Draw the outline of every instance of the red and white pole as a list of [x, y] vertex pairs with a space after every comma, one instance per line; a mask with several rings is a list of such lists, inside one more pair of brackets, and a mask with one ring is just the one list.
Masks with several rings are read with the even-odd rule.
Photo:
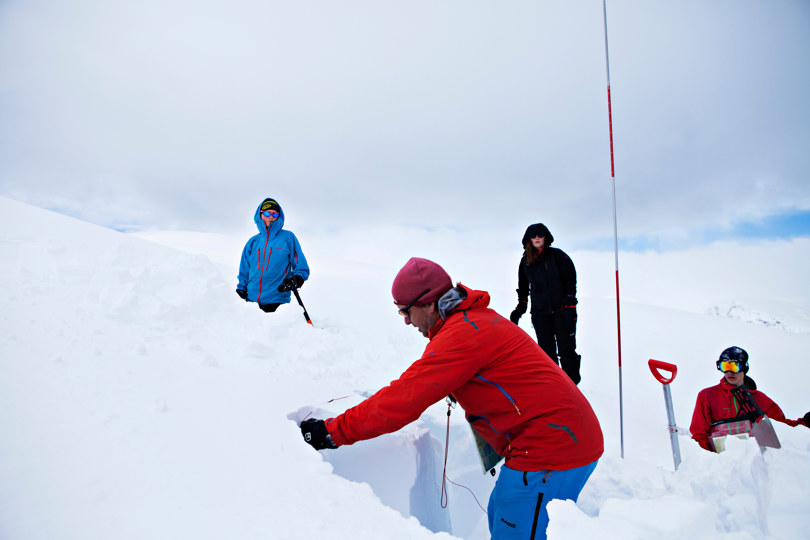
[[620, 310], [619, 279], [618, 252], [618, 243], [615, 178], [613, 137], [612, 128], [612, 113], [610, 79], [606, 6], [606, 0], [603, 0], [603, 12], [607, 85], [608, 112], [610, 143], [611, 183], [612, 191], [612, 198], [614, 241], [615, 276], [617, 324], [618, 361], [619, 381], [620, 434], [621, 457], [624, 458], [623, 406], [622, 377], [622, 368]]

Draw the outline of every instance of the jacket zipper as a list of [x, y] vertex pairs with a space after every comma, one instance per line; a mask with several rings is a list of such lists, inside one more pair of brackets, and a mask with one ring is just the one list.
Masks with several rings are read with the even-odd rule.
[[[258, 250], [260, 273], [260, 279], [259, 290], [257, 298], [257, 303], [260, 303], [260, 301], [262, 290], [263, 273], [265, 266], [262, 255], [262, 250]], [[266, 236], [265, 247], [265, 252], [267, 249], [267, 245], [269, 241], [269, 231]], [[272, 254], [272, 247], [266, 258], [266, 259], [269, 264], [269, 258]]]
[[496, 387], [507, 399], [512, 405], [515, 409], [518, 415], [522, 415], [521, 414], [520, 410], [515, 400], [498, 384], [485, 378], [480, 375], [476, 375], [476, 377], [483, 381]]

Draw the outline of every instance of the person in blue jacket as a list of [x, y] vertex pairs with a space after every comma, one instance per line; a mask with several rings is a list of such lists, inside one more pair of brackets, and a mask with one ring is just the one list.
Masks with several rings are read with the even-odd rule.
[[285, 218], [284, 213], [277, 201], [271, 198], [265, 198], [257, 208], [254, 217], [259, 233], [248, 240], [242, 254], [236, 291], [239, 297], [249, 302], [256, 302], [264, 312], [274, 312], [280, 305], [291, 301], [291, 291], [301, 287], [309, 276], [309, 267], [296, 236], [290, 231], [283, 229]]

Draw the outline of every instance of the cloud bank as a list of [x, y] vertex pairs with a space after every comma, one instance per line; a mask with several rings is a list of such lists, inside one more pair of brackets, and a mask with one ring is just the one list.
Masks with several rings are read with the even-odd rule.
[[[68, 6], [37, 0], [0, 7], [0, 112], [0, 194], [129, 231], [152, 228], [232, 232], [266, 195], [278, 198], [304, 222], [327, 220], [334, 224], [448, 227], [479, 233], [486, 230], [521, 231], [529, 222], [544, 221], [565, 232], [573, 243], [607, 247], [613, 231], [602, 5], [519, 1], [506, 6], [477, 1], [393, 3], [364, 0], [341, 6], [321, 0], [301, 3], [243, 1], [232, 4], [179, 0], [141, 5], [120, 1], [81, 0]], [[619, 231], [622, 238], [662, 246], [702, 241], [775, 216], [810, 212], [810, 105], [810, 67], [802, 58], [810, 46], [810, 8], [798, 0], [768, 6], [754, 1], [685, 2], [664, 6], [633, 0], [609, 1], [608, 15]]]

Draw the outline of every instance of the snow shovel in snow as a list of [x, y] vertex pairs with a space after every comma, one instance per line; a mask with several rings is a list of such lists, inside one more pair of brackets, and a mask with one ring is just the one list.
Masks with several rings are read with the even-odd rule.
[[768, 417], [763, 415], [760, 419], [753, 423], [751, 431], [759, 446], [761, 451], [764, 452], [766, 448], [781, 448], [781, 444], [770, 420]]
[[[669, 385], [674, 379], [677, 373], [677, 365], [650, 359], [648, 363], [650, 369], [653, 375], [663, 386], [664, 395], [667, 412], [669, 429], [675, 470], [677, 470], [681, 462], [680, 452], [678, 438], [678, 429], [676, 424]], [[672, 375], [668, 378], [664, 377], [659, 370], [667, 371]]]

